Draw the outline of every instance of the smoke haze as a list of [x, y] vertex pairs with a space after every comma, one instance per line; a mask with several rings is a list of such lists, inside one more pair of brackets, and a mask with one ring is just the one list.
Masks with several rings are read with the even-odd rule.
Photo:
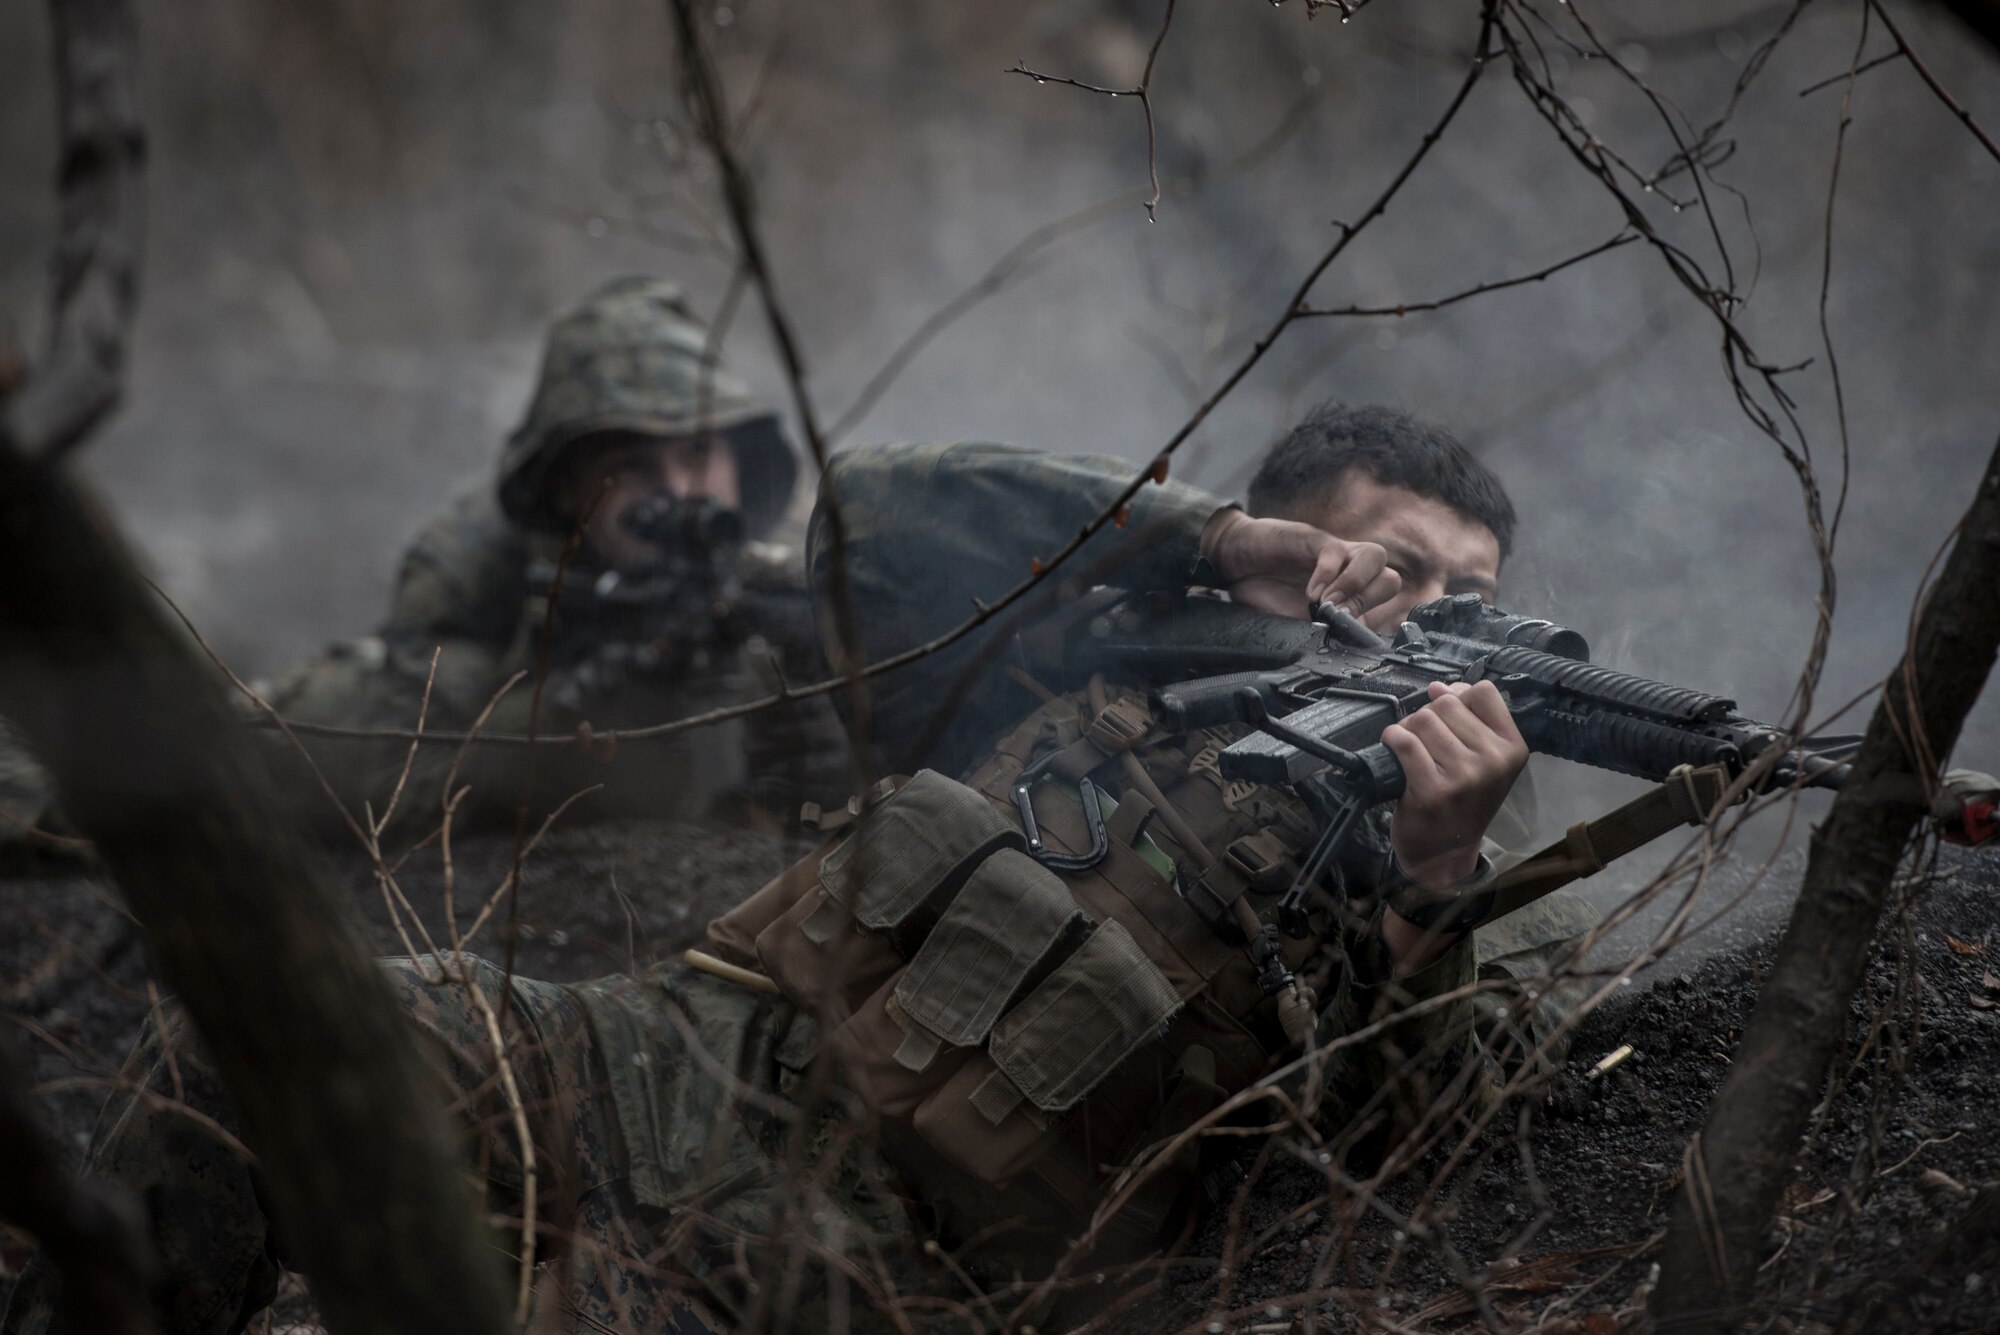
[[[129, 400], [87, 463], [166, 586], [241, 672], [269, 672], [374, 624], [404, 541], [457, 487], [485, 481], [501, 437], [524, 408], [547, 316], [613, 273], [664, 271], [715, 309], [730, 279], [707, 165], [680, 140], [664, 10], [623, 0], [307, 0], [287, 6], [142, 4], [152, 157], [150, 251]], [[1735, 696], [1749, 713], [1781, 715], [1812, 637], [1818, 581], [1794, 472], [1742, 414], [1723, 372], [1720, 329], [1645, 245], [1630, 245], [1539, 282], [1404, 319], [1302, 321], [1191, 441], [1177, 475], [1235, 493], [1276, 432], [1320, 398], [1401, 405], [1451, 427], [1508, 480], [1524, 521], [1502, 602], [1582, 629], [1602, 662]], [[1344, 25], [1332, 9], [1184, 3], [1162, 49], [1153, 94], [1166, 195], [1152, 224], [1136, 202], [1073, 234], [921, 352], [849, 439], [992, 439], [1148, 459], [1268, 325], [1311, 262], [1386, 184], [1445, 106], [1476, 35], [1471, 5], [1371, 6]], [[1141, 107], [1002, 72], [1014, 63], [1115, 87], [1135, 84], [1160, 18], [1156, 3], [778, 5], [752, 0], [706, 10], [737, 109], [782, 294], [799, 326], [823, 418], [839, 414], [902, 338], [1034, 229], [1147, 182]], [[1859, 77], [1835, 216], [1828, 321], [1843, 380], [1853, 455], [1837, 544], [1838, 604], [1820, 711], [1865, 690], [1899, 652], [1913, 594], [2000, 432], [1991, 278], [2000, 259], [2000, 169], [1900, 62]], [[1389, 212], [1314, 289], [1317, 305], [1414, 303], [1546, 266], [1613, 236], [1624, 220], [1497, 65]], [[1757, 272], [1740, 324], [1771, 363], [1811, 365], [1786, 377], [1832, 509], [1842, 453], [1818, 311], [1828, 183], [1844, 88], [1799, 91], [1850, 66], [1860, 8], [1811, 6], [1734, 113], [1715, 211], [1739, 274]], [[39, 6], [0, 16], [0, 309], [35, 348], [54, 216], [48, 36]], [[1697, 128], [1720, 114], [1751, 54], [1792, 6], [1701, 3], [1587, 11], [1610, 45]], [[1635, 89], [1550, 40], [1558, 88], [1602, 139], [1649, 173], [1675, 151], [1667, 127]], [[2000, 125], [1997, 61], [1936, 10], [1902, 5], [1911, 42], [1985, 125]], [[774, 401], [784, 397], [760, 314], [747, 303], [727, 340], [728, 358]], [[1545, 769], [1549, 826], [1625, 794], [1624, 783]], [[1712, 271], [1720, 267], [1703, 215], [1650, 200], [1655, 225]], [[2000, 770], [2000, 708], [1991, 693], [1968, 723], [1959, 763]]]

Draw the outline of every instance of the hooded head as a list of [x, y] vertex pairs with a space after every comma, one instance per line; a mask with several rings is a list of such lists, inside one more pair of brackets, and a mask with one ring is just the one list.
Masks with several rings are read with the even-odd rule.
[[595, 435], [632, 433], [671, 438], [716, 433], [728, 439], [736, 458], [746, 536], [763, 536], [783, 514], [796, 482], [798, 462], [774, 412], [752, 398], [746, 386], [707, 356], [709, 332], [676, 283], [637, 275], [613, 280], [557, 320], [549, 332], [535, 394], [522, 424], [510, 435], [499, 462], [498, 495], [502, 510], [519, 525], [540, 529], [559, 528], [564, 522], [553, 506], [573, 447]]

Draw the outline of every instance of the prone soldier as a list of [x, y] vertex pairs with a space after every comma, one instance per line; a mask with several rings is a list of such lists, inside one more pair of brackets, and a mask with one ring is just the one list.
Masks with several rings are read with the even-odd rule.
[[[713, 925], [696, 961], [570, 987], [513, 979], [474, 959], [390, 961], [390, 973], [467, 1124], [493, 1212], [519, 1211], [523, 1162], [467, 987], [513, 1009], [511, 1060], [533, 1128], [546, 1319], [611, 1329], [958, 1328], [1014, 1312], [1047, 1325], [1064, 1291], [1033, 1282], [1073, 1248], [1096, 1265], [1143, 1255], [1176, 1235], [1194, 1205], [1229, 1188], [1225, 1159], [1186, 1147], [1146, 1160], [1146, 1150], [1230, 1113], [1232, 1097], [1267, 1083], [1347, 1157], [1474, 1094], [1507, 1056], [1530, 1052], [1558, 998], [1516, 983], [1569, 933], [1555, 923], [1488, 974], [1472, 937], [1399, 919], [1397, 887], [1469, 893], [1492, 873], [1483, 842], [1528, 753], [1492, 686], [1444, 691], [1387, 736], [1409, 775], [1409, 791], [1346, 873], [1348, 898], [1320, 897], [1302, 936], [1267, 931], [1279, 889], [1296, 870], [1314, 818], [1288, 791], [1226, 783], [1212, 762], [1229, 729], [1170, 732], [1129, 684], [1096, 673], [1083, 687], [1040, 692], [1023, 672], [1032, 702], [953, 779], [932, 766], [883, 785], [863, 816]], [[904, 527], [918, 522], [943, 565], [992, 597], [1117, 493], [1127, 465], [976, 446], [850, 451], [833, 466], [820, 505], [842, 507], [856, 620], [894, 638], [917, 632], [906, 609], [949, 588], [909, 588]], [[144, 1036], [92, 1142], [90, 1171], [128, 1184], [146, 1204], [164, 1266], [163, 1330], [237, 1332], [271, 1299], [282, 1249], [245, 1163], [159, 1095], [172, 1088], [227, 1123], [225, 1103], [175, 1019]], [[1179, 593], [1194, 579], [1279, 609], [1337, 601], [1364, 614], [1398, 601], [1404, 581], [1383, 544], [1340, 539], [1300, 521], [1252, 516], [1170, 482], [1141, 491], [1125, 520], [1082, 552], [1124, 588]], [[47, 1275], [32, 1271], [8, 1311], [7, 1332], [43, 1331], [55, 1304]], [[1481, 980], [1506, 998], [1480, 1021], [1471, 1000]], [[881, 743], [915, 739], [892, 709]], [[992, 693], [973, 688], [966, 705], [1000, 708]]]
[[[489, 732], [526, 732], [539, 693], [543, 734], [656, 723], [771, 691], [778, 671], [809, 672], [812, 627], [798, 550], [782, 541], [799, 465], [777, 417], [718, 362], [709, 332], [674, 283], [634, 276], [606, 284], [553, 323], [529, 411], [504, 446], [494, 482], [464, 493], [422, 530], [404, 556], [389, 613], [377, 635], [341, 646], [281, 678], [268, 697], [280, 714], [309, 723], [408, 729], [417, 720], [436, 653], [427, 727], [466, 727], [515, 673], [544, 676], [539, 692], [526, 680], [501, 697], [484, 725]], [[827, 709], [804, 701], [741, 725], [615, 757], [567, 757], [543, 777], [558, 797], [594, 781], [608, 785], [590, 809], [698, 816], [720, 795], [748, 796], [774, 812], [848, 786], [844, 739]], [[404, 754], [399, 746], [341, 739], [313, 741], [316, 758], [346, 792], [384, 794]], [[474, 795], [512, 805], [511, 754], [472, 753]]]

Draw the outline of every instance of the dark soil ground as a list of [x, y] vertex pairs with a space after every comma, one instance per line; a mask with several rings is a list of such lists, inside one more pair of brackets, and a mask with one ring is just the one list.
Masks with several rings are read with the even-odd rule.
[[[1523, 1118], [1507, 1118], [1477, 1142], [1469, 1163], [1426, 1201], [1444, 1156], [1440, 1152], [1383, 1189], [1333, 1280], [1351, 1293], [1325, 1306], [1334, 1329], [1354, 1328], [1357, 1304], [1397, 1330], [1520, 1329], [1598, 1333], [1628, 1326], [1657, 1276], [1653, 1264], [1680, 1182], [1683, 1153], [1719, 1085], [1775, 943], [1767, 941], [1611, 997], [1580, 1025], [1567, 1066]], [[1852, 1006], [1851, 1042], [1839, 1089], [1824, 1107], [1781, 1217], [1766, 1238], [1758, 1301], [1778, 1331], [2000, 1331], [2000, 1230], [1989, 1220], [1977, 1238], [1964, 1226], [1975, 1189], [2000, 1182], [2000, 912], [2000, 856], [1949, 852], [1917, 891], [1906, 935], [1877, 951], [1864, 993]], [[1227, 1291], [1213, 1279], [1183, 1286], [1165, 1318], [1178, 1327], [1196, 1305], [1231, 1329], [1262, 1321], [1282, 1330], [1334, 1232], [1319, 1218], [1286, 1222], [1298, 1208], [1327, 1195], [1325, 1175], [1306, 1164], [1280, 1160], [1259, 1175], [1241, 1220], [1248, 1235], [1276, 1234]], [[1444, 1242], [1406, 1241], [1401, 1227], [1418, 1206]], [[1228, 1230], [1212, 1218], [1195, 1250], [1220, 1256]], [[1629, 1043], [1633, 1054], [1599, 1080], [1589, 1073], [1602, 1058]]]
[[[1582, 1023], [1568, 1065], [1526, 1109], [1486, 1132], [1465, 1167], [1432, 1194], [1441, 1154], [1376, 1192], [1352, 1231], [1303, 1206], [1326, 1196], [1327, 1177], [1312, 1163], [1273, 1155], [1244, 1195], [1235, 1248], [1219, 1216], [1206, 1225], [1193, 1250], [1216, 1261], [1190, 1266], [1178, 1286], [1131, 1303], [1111, 1320], [1125, 1330], [1289, 1330], [1307, 1309], [1337, 1328], [1602, 1332], [1626, 1327], [1643, 1303], [1688, 1138], [1705, 1114], [1769, 956], [1769, 942], [1715, 956], [1692, 970], [1621, 990]], [[2000, 1181], [2000, 1008], [2000, 986], [1984, 980], [2000, 973], [2000, 856], [1949, 853], [1916, 893], [1907, 933], [1891, 932], [1853, 1014], [1852, 1062], [1825, 1110], [1768, 1246], [1759, 1299], [1780, 1330], [1802, 1331], [2000, 1331], [2000, 1225], [1976, 1234], [1963, 1226], [1975, 1189]], [[801, 846], [767, 836], [639, 821], [558, 827], [530, 860], [519, 905], [520, 972], [569, 980], [615, 970], [691, 943], [707, 919], [779, 870]], [[70, 1145], [83, 1145], [104, 1091], [149, 1004], [145, 953], [87, 864], [7, 849], [0, 887], [0, 1007], [26, 1032], [52, 1119]], [[505, 876], [513, 839], [490, 833], [460, 840], [458, 902], [473, 906]], [[364, 859], [343, 855], [340, 866], [385, 953], [402, 953]], [[431, 849], [412, 857], [402, 881], [437, 931], [438, 861]], [[1301, 1300], [1331, 1242], [1343, 1246], [1341, 1262], [1316, 1283], [1338, 1296]], [[1588, 1078], [1591, 1066], [1625, 1043], [1634, 1053], [1602, 1079]], [[504, 952], [490, 929], [473, 948], [496, 958]], [[23, 1260], [18, 1242], [3, 1252], [9, 1271]]]

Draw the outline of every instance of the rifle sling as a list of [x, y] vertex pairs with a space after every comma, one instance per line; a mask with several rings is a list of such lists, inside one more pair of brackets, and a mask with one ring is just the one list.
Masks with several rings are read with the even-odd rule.
[[1725, 767], [1718, 765], [1695, 768], [1681, 764], [1659, 786], [1596, 819], [1571, 826], [1563, 838], [1499, 875], [1486, 887], [1492, 897], [1486, 908], [1458, 928], [1467, 931], [1522, 907], [1571, 882], [1596, 873], [1614, 861], [1679, 827], [1704, 824], [1720, 801], [1730, 779]]

